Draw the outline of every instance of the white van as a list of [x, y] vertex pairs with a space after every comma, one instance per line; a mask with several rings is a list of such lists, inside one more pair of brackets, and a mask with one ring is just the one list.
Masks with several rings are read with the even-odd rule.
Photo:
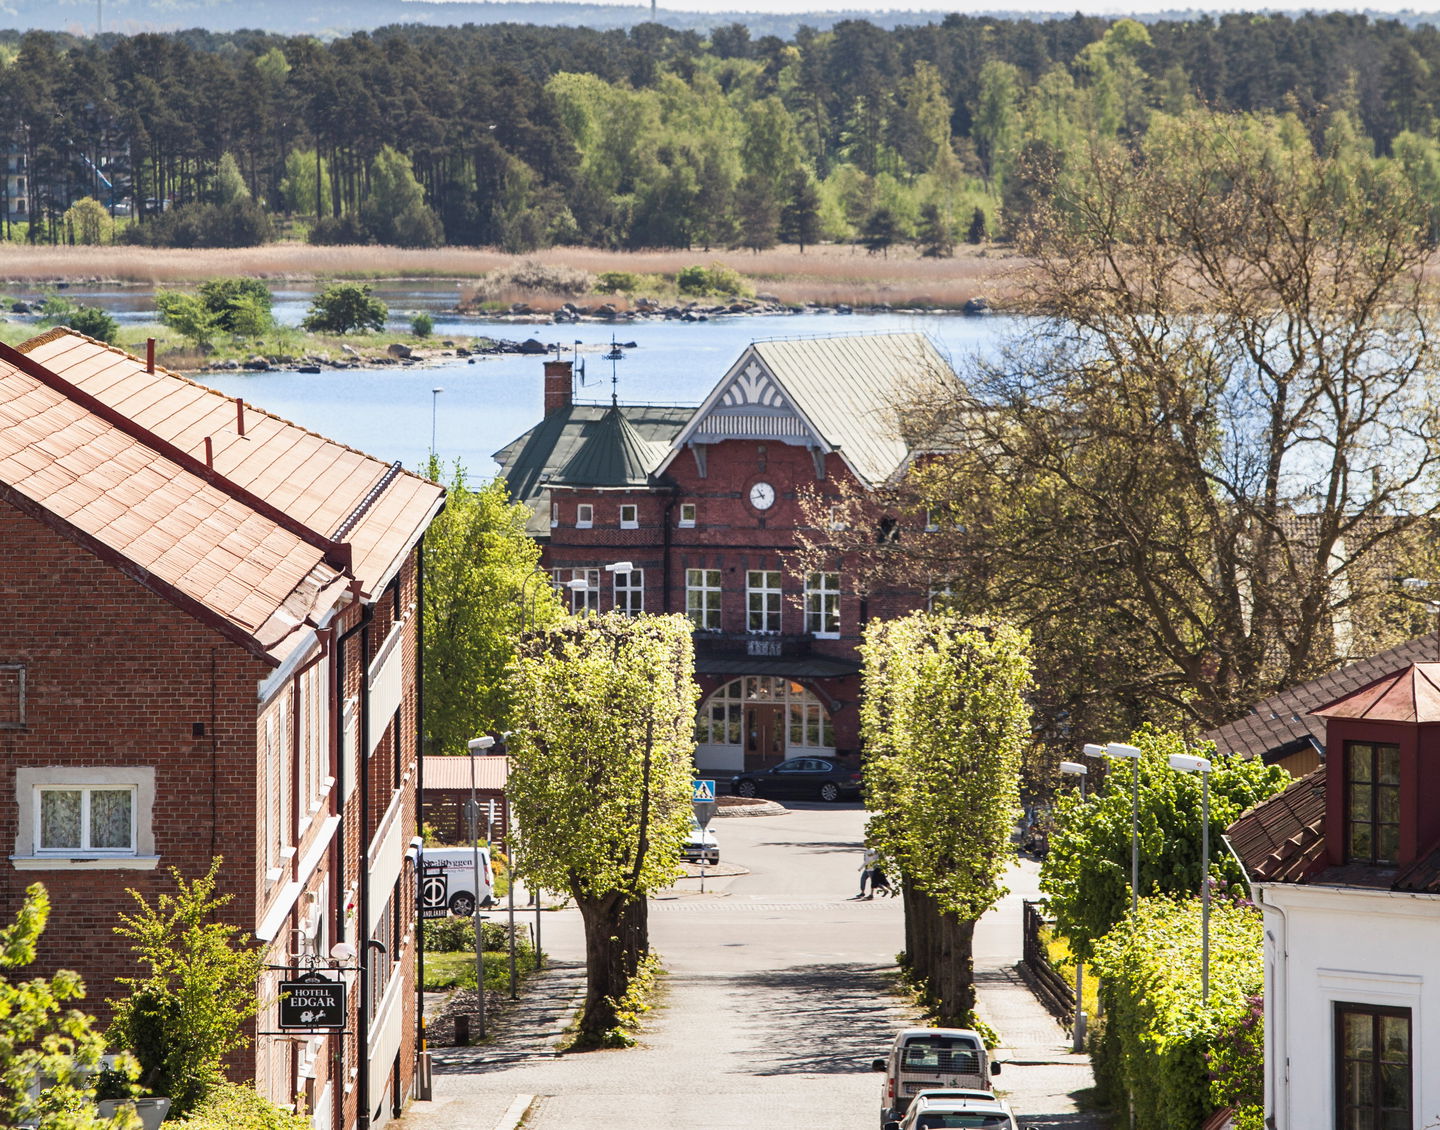
[[[443, 917], [447, 910], [461, 917], [468, 917], [475, 912], [476, 888], [474, 877], [475, 850], [469, 848], [424, 848], [421, 853], [421, 906], [425, 917]], [[494, 904], [494, 878], [489, 849], [481, 847], [478, 852], [481, 876], [480, 893], [480, 907], [486, 907]]]
[[901, 1119], [914, 1096], [927, 1090], [964, 1088], [993, 1093], [992, 1076], [1001, 1074], [1000, 1064], [992, 1060], [979, 1034], [973, 1030], [918, 1027], [903, 1029], [897, 1034], [887, 1058], [873, 1060], [873, 1069], [887, 1073], [882, 1093], [880, 1126]]

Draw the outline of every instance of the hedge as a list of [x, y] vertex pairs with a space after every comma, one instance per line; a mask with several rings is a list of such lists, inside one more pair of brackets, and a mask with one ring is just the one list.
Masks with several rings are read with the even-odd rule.
[[1095, 946], [1094, 968], [1100, 979], [1105, 1022], [1092, 1030], [1090, 1050], [1101, 1099], [1118, 1111], [1133, 1099], [1136, 1130], [1194, 1130], [1214, 1108], [1207, 1059], [1211, 1047], [1231, 1033], [1253, 1007], [1253, 999], [1263, 987], [1262, 919], [1258, 911], [1245, 900], [1213, 899], [1210, 922], [1210, 990], [1208, 1006], [1201, 1001], [1201, 908], [1198, 898], [1179, 900], [1159, 897], [1146, 899]]

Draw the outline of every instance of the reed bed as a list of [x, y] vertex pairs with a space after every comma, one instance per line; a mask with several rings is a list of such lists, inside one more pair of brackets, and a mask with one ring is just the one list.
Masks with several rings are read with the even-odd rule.
[[[1023, 261], [992, 249], [964, 248], [951, 259], [924, 259], [907, 249], [895, 249], [887, 256], [871, 255], [850, 246], [822, 245], [805, 249], [783, 248], [759, 253], [731, 250], [678, 250], [623, 252], [574, 247], [553, 248], [516, 257], [491, 249], [450, 248], [413, 250], [385, 247], [318, 247], [284, 241], [255, 248], [207, 250], [153, 249], [126, 246], [58, 247], [0, 244], [0, 280], [18, 285], [87, 281], [164, 285], [235, 275], [274, 279], [473, 279], [527, 259], [597, 274], [608, 271], [671, 276], [685, 266], [723, 264], [743, 273], [758, 291], [791, 303], [903, 304], [922, 299], [944, 306], [957, 306], [978, 295], [1003, 302]], [[512, 300], [530, 300], [535, 295], [516, 291]]]

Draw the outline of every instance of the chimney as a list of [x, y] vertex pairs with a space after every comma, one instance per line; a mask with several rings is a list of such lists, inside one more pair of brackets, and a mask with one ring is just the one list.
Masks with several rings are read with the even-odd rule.
[[572, 362], [559, 360], [544, 362], [544, 413], [546, 417], [556, 412], [569, 408], [573, 400]]

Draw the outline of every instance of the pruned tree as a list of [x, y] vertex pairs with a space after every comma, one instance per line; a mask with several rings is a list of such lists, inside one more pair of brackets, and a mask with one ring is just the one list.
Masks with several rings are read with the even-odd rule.
[[[514, 690], [506, 676], [515, 659], [517, 642], [525, 627], [548, 624], [563, 613], [548, 576], [539, 568], [540, 547], [525, 531], [530, 507], [511, 501], [502, 477], [473, 489], [464, 468], [457, 462], [450, 471], [445, 508], [428, 528], [423, 545], [425, 580], [424, 624], [425, 736], [428, 753], [463, 754], [470, 738], [515, 727]], [[437, 481], [443, 472], [439, 460], [433, 455], [426, 474]]]
[[886, 865], [901, 873], [906, 916], [906, 962], [909, 974], [934, 1007], [941, 1024], [965, 1024], [974, 1006], [972, 943], [975, 921], [1004, 893], [999, 879], [1012, 857], [1011, 833], [1018, 809], [1018, 780], [1022, 749], [1029, 739], [1029, 710], [1024, 697], [1031, 679], [1025, 634], [1004, 623], [971, 621], [953, 615], [916, 613], [899, 620], [872, 622], [865, 631], [861, 719], [867, 804], [873, 813], [866, 834]]
[[646, 895], [674, 878], [690, 812], [694, 717], [697, 701], [690, 622], [683, 616], [628, 617], [613, 613], [568, 620], [525, 637], [513, 675], [518, 712], [527, 722], [511, 740], [511, 773], [508, 788], [515, 820], [520, 829], [519, 866], [533, 883], [571, 893], [582, 915], [586, 939], [587, 988], [576, 1041], [583, 1047], [617, 1043], [619, 1003], [649, 953]]
[[1033, 629], [1047, 722], [1062, 741], [1131, 728], [1145, 720], [1203, 728], [1233, 719], [1270, 693], [1425, 630], [1419, 607], [1403, 605], [1395, 577], [1429, 578], [1439, 506], [1440, 426], [1433, 315], [1421, 271], [1429, 256], [1425, 209], [1403, 177], [1374, 161], [1316, 153], [1305, 134], [1272, 121], [1198, 116], [1154, 125], [1142, 147], [1096, 146], [1082, 171], [1050, 173], [1025, 233], [1029, 319], [1001, 355], [971, 363], [961, 388], [942, 383], [911, 398], [905, 427], [920, 457], [902, 488], [879, 501], [918, 526], [928, 510], [934, 530], [890, 546], [853, 546], [876, 569], [944, 583], [956, 608], [998, 611]]

